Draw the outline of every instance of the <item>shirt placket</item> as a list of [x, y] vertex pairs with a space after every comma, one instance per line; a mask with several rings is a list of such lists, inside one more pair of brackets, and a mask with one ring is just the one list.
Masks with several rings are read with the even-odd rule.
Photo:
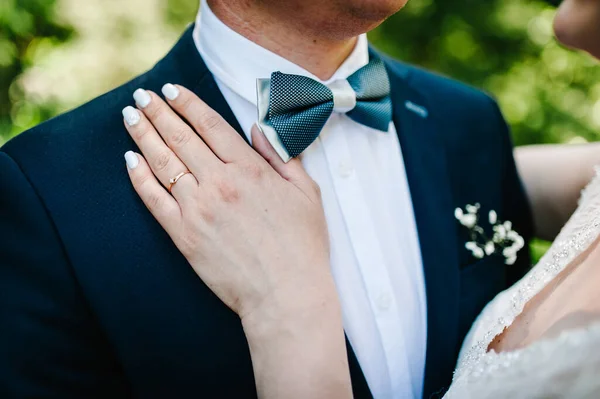
[[[408, 372], [408, 363], [404, 346], [404, 340], [397, 301], [395, 299], [380, 242], [377, 238], [376, 229], [359, 179], [355, 171], [355, 167], [345, 134], [350, 127], [356, 129], [352, 122], [341, 120], [343, 116], [334, 114], [326, 126], [327, 134], [322, 134], [322, 143], [329, 167], [334, 188], [352, 246], [358, 263], [379, 335], [386, 356], [388, 373], [390, 368], [397, 371], [400, 363], [404, 363], [404, 367]], [[412, 387], [412, 382], [407, 372], [402, 374], [401, 381], [390, 382], [390, 386], [399, 386]]]

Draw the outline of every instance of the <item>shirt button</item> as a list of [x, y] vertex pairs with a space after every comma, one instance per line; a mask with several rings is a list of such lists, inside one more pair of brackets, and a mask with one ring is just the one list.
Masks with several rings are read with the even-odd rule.
[[389, 309], [391, 305], [392, 301], [391, 295], [388, 293], [382, 293], [377, 300], [377, 304], [380, 310], [384, 311]]
[[343, 178], [347, 178], [351, 176], [353, 174], [354, 170], [351, 163], [348, 161], [343, 161], [339, 163], [338, 168], [338, 174]]

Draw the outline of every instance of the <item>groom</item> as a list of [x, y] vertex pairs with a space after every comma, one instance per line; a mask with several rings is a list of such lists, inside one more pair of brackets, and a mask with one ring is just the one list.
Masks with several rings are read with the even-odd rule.
[[177, 83], [192, 89], [246, 138], [256, 118], [256, 79], [269, 77], [273, 71], [309, 76], [326, 84], [346, 79], [376, 56], [383, 57], [391, 87], [393, 120], [386, 132], [373, 129], [334, 112], [316, 141], [301, 154], [305, 168], [321, 187], [332, 243], [332, 267], [342, 305], [355, 396], [382, 398], [430, 397], [449, 386], [462, 339], [485, 304], [524, 273], [531, 259], [524, 248], [513, 266], [506, 266], [501, 255], [477, 259], [464, 248], [470, 234], [454, 217], [454, 208], [478, 202], [485, 214], [494, 209], [501, 220], [510, 220], [522, 237], [532, 237], [531, 214], [516, 170], [507, 127], [495, 102], [480, 92], [460, 84], [372, 53], [363, 34], [405, 5], [405, 0], [227, 0], [208, 0], [195, 26], [188, 29], [172, 51], [149, 72], [77, 109], [41, 125], [13, 139], [0, 150], [0, 397], [118, 398], [123, 397], [204, 397], [243, 398], [256, 396], [249, 350], [238, 318], [205, 287], [132, 190], [121, 156], [134, 146], [122, 124], [121, 110], [132, 103], [132, 94], [138, 87], [158, 91], [165, 82]]

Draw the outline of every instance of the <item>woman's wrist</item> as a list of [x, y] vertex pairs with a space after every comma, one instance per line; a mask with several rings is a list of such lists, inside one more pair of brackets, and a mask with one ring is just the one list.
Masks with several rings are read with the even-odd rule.
[[[245, 333], [249, 344], [259, 397], [268, 398], [286, 397], [291, 398], [351, 398], [352, 394], [342, 320], [341, 309], [332, 279], [324, 283], [320, 282], [318, 287], [314, 287], [303, 294], [293, 290], [300, 296], [291, 301], [295, 295], [285, 295], [278, 301], [271, 302], [242, 318]], [[309, 385], [305, 381], [319, 381]], [[273, 372], [284, 368], [285, 372]]]
[[318, 284], [294, 284], [278, 287], [277, 291], [265, 299], [256, 307], [241, 317], [243, 328], [249, 340], [253, 339], [258, 340], [269, 339], [290, 329], [306, 329], [314, 327], [327, 320], [337, 323], [338, 319], [341, 328], [341, 308], [332, 276], [328, 272], [319, 280]]

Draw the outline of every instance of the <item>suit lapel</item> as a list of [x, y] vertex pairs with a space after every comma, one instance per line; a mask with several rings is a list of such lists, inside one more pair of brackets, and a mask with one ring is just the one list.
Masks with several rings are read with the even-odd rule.
[[427, 307], [427, 351], [423, 397], [428, 397], [443, 386], [447, 385], [456, 360], [459, 286], [458, 261], [456, 226], [453, 213], [452, 189], [447, 171], [447, 163], [444, 143], [440, 134], [443, 121], [436, 121], [435, 109], [430, 109], [425, 98], [409, 85], [410, 72], [397, 64], [393, 65], [388, 64], [392, 93], [394, 122], [397, 129], [403, 155], [410, 189], [419, 238], [426, 285]]
[[182, 78], [182, 82], [172, 82], [181, 84], [192, 91], [218, 113], [248, 142], [248, 140], [231, 109], [222, 94], [212, 74], [206, 66], [193, 40], [193, 33], [194, 25], [191, 25], [180, 40], [172, 50], [170, 54], [157, 65], [157, 68], [164, 69], [176, 68], [178, 73]]

